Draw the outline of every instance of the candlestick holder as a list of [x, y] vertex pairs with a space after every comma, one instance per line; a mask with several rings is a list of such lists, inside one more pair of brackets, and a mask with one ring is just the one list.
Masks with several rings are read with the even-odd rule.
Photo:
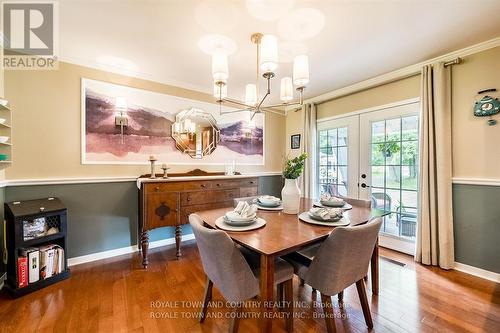
[[168, 179], [167, 170], [170, 169], [170, 168], [165, 165], [162, 165], [161, 169], [163, 170], [163, 177], [161, 178], [165, 179]]
[[151, 164], [151, 172], [150, 179], [156, 179], [155, 170], [155, 163], [157, 159], [153, 156], [150, 156], [149, 160]]

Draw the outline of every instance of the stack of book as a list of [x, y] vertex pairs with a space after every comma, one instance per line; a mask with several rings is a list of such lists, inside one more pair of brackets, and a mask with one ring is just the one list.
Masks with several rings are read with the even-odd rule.
[[33, 247], [20, 249], [18, 259], [18, 282], [20, 288], [36, 282], [40, 280], [46, 279], [58, 274], [65, 270], [64, 250], [58, 245], [48, 244], [37, 248]]

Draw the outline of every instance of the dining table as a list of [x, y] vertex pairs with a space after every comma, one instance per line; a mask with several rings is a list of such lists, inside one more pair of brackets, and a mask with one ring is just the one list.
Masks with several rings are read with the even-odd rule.
[[[233, 232], [225, 231], [234, 242], [255, 252], [260, 255], [260, 332], [272, 332], [272, 321], [275, 301], [274, 290], [274, 266], [276, 258], [293, 252], [326, 239], [335, 227], [311, 224], [305, 222], [299, 219], [297, 214], [288, 214], [278, 211], [258, 210], [257, 216], [267, 221], [265, 226], [259, 229], [242, 232]], [[348, 218], [350, 222], [349, 226], [354, 226], [366, 223], [372, 218], [389, 214], [381, 210], [353, 204], [351, 209], [345, 211], [343, 215]], [[379, 294], [379, 252], [377, 240], [371, 259], [371, 289], [373, 294]], [[234, 207], [227, 207], [196, 212], [208, 227], [217, 228], [216, 220]], [[299, 213], [307, 211], [313, 207], [314, 203], [313, 199], [301, 198]]]

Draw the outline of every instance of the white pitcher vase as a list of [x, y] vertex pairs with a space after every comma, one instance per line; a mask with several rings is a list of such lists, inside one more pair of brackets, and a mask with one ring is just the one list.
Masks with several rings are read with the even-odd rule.
[[299, 211], [301, 192], [296, 179], [285, 179], [285, 184], [282, 190], [281, 194], [282, 196], [283, 212], [287, 214], [298, 214]]

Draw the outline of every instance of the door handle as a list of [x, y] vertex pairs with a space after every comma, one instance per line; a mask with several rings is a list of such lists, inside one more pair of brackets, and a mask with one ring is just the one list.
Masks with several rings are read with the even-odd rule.
[[369, 188], [370, 186], [364, 183], [361, 183], [361, 187], [364, 188]]

